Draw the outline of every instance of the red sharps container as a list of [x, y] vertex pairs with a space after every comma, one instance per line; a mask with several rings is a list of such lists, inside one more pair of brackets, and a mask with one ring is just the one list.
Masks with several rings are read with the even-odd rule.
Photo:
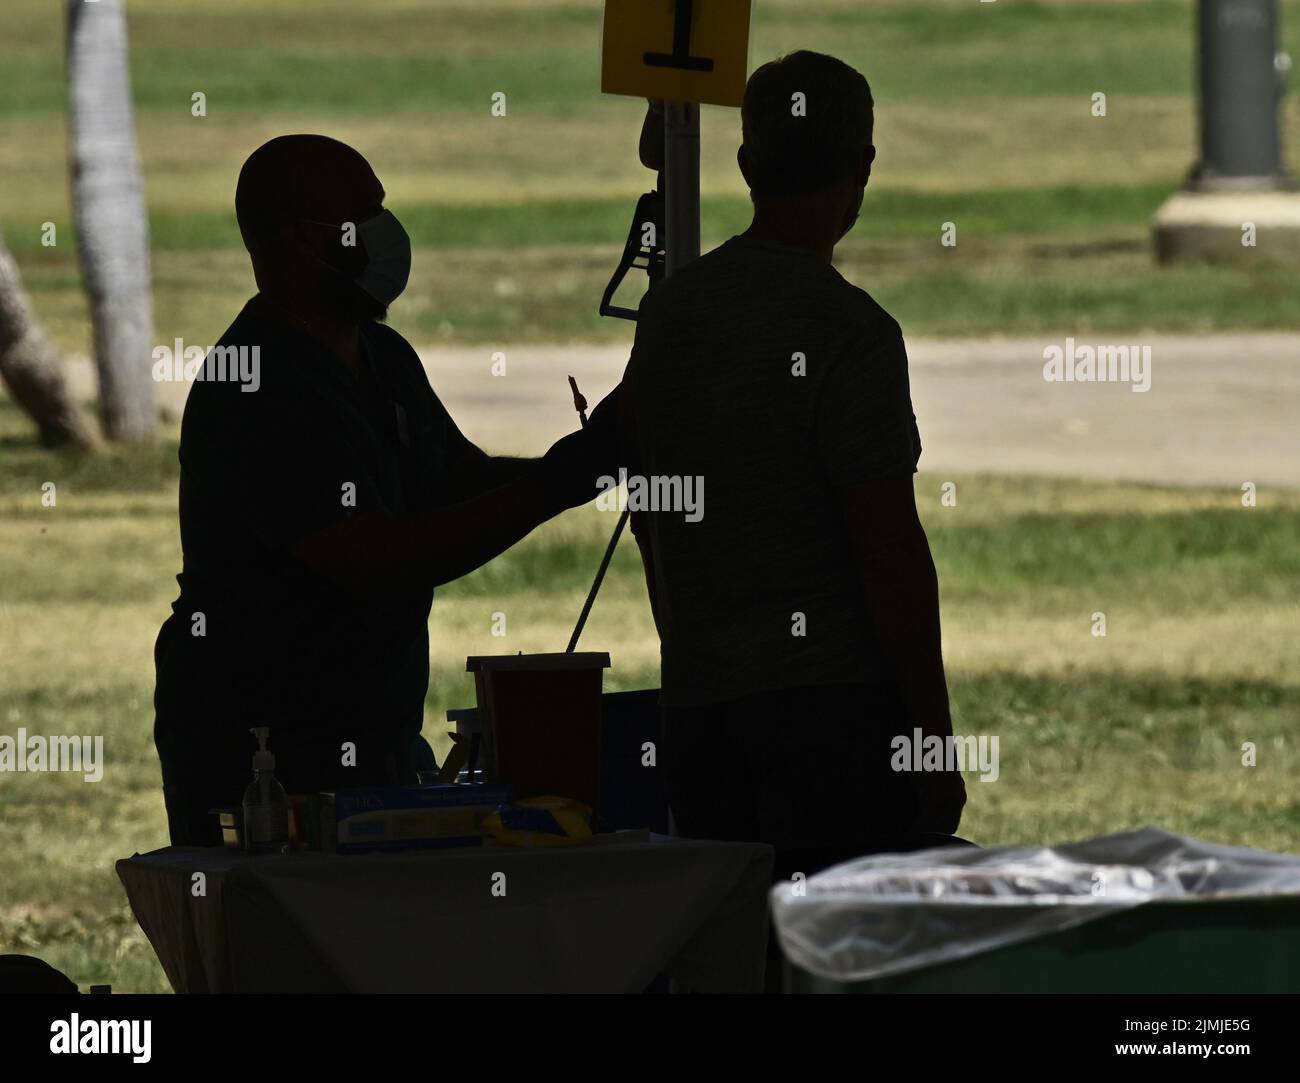
[[596, 810], [599, 806], [600, 748], [603, 670], [611, 665], [608, 653], [587, 652], [468, 657], [467, 670], [475, 674], [478, 715], [491, 756], [488, 766], [495, 780], [512, 785], [516, 799], [547, 795], [576, 799]]

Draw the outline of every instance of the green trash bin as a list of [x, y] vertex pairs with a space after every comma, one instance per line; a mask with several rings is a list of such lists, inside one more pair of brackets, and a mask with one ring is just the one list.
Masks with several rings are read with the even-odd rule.
[[951, 992], [1239, 993], [1300, 991], [1300, 857], [1211, 844], [1150, 829], [1052, 848], [971, 851], [947, 850], [866, 858], [814, 875], [800, 893], [784, 884], [772, 891], [773, 917], [787, 958], [787, 991], [856, 993]]

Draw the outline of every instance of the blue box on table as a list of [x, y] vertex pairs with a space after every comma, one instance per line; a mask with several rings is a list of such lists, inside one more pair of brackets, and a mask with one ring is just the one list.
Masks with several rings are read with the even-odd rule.
[[511, 788], [503, 784], [442, 784], [416, 787], [352, 789], [321, 793], [321, 848], [343, 854], [481, 845], [487, 834], [482, 821], [511, 798]]

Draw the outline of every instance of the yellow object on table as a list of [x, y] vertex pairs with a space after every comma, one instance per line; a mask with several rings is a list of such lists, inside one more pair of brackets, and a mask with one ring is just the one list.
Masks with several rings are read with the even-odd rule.
[[580, 845], [592, 837], [591, 823], [592, 809], [587, 805], [571, 799], [548, 795], [522, 800], [502, 807], [485, 818], [484, 827], [491, 838], [500, 844], [523, 847], [551, 847]]

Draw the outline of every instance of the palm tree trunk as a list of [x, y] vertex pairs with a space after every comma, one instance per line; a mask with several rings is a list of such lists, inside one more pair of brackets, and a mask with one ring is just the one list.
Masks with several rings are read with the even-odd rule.
[[144, 444], [153, 439], [157, 422], [151, 368], [152, 317], [147, 220], [131, 102], [124, 0], [67, 0], [67, 47], [72, 203], [82, 272], [90, 303], [101, 417], [105, 434], [110, 440]]
[[84, 450], [94, 450], [98, 442], [91, 422], [76, 406], [69, 394], [57, 352], [37, 322], [22, 286], [18, 269], [0, 236], [0, 376], [15, 401], [37, 425], [41, 442], [47, 446], [69, 445]]

